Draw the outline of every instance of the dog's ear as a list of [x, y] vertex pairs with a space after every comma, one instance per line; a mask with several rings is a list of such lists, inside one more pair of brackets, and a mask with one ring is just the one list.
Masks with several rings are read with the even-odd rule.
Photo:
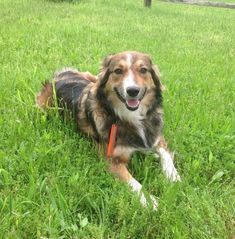
[[101, 65], [100, 72], [98, 76], [98, 79], [100, 83], [100, 87], [104, 87], [108, 80], [109, 76], [111, 72], [110, 72], [109, 68], [113, 55], [108, 55], [110, 56], [105, 57]]
[[160, 88], [161, 91], [164, 91], [165, 89], [164, 85], [161, 83], [160, 77], [160, 75], [161, 77], [160, 72], [157, 66], [157, 65], [152, 64], [151, 69], [151, 75], [154, 82], [156, 86]]

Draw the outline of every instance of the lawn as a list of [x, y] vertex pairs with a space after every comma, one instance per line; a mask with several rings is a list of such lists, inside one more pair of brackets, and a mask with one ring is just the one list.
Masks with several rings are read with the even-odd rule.
[[[235, 65], [234, 61], [235, 51], [235, 10], [227, 9], [193, 6], [153, 1], [152, 9], [143, 8], [143, 0], [101, 0], [97, 1], [85, 0], [78, 4], [62, 3], [39, 0], [0, 0], [0, 170], [0, 238], [166, 238], [212, 239], [235, 238], [235, 156], [234, 152], [235, 144]], [[131, 193], [129, 187], [112, 177], [106, 170], [106, 165], [97, 152], [93, 143], [76, 133], [72, 124], [64, 124], [57, 115], [56, 110], [52, 110], [46, 115], [35, 107], [35, 93], [39, 91], [42, 82], [46, 79], [50, 79], [54, 71], [64, 66], [73, 66], [97, 74], [101, 59], [108, 54], [130, 49], [149, 53], [160, 68], [163, 82], [167, 89], [164, 93], [165, 125], [164, 132], [170, 148], [175, 152], [176, 164], [182, 178], [182, 183], [170, 184], [161, 173], [159, 162], [151, 155], [134, 155], [130, 165], [131, 172], [144, 185], [144, 189], [160, 198], [158, 212], [142, 208], [137, 197]]]

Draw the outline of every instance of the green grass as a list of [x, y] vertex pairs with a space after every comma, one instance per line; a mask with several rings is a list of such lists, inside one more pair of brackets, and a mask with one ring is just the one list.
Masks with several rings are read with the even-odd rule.
[[[48, 1], [20, 0], [9, 1], [0, 0], [0, 170], [0, 238], [184, 238], [196, 239], [231, 238], [235, 235], [234, 225], [235, 217], [234, 148], [235, 66], [234, 62], [235, 46], [234, 10], [183, 5], [155, 1], [151, 9], [142, 8], [143, 1], [127, 0], [120, 1], [116, 0], [83, 1], [79, 4], [57, 3]], [[128, 186], [116, 180], [107, 172], [104, 160], [100, 158], [92, 143], [75, 132], [73, 125], [63, 123], [55, 112], [49, 112], [49, 117], [38, 110], [35, 106], [35, 93], [39, 91], [41, 82], [50, 78], [55, 70], [64, 66], [73, 66], [97, 74], [101, 59], [108, 54], [130, 49], [149, 53], [162, 71], [162, 80], [167, 88], [164, 94], [165, 120], [165, 135], [170, 147], [175, 153], [177, 167], [182, 177], [182, 184], [169, 184], [162, 174], [159, 163], [151, 155], [147, 156], [135, 155], [130, 165], [131, 172], [144, 186], [145, 190], [159, 197], [159, 211], [153, 212], [149, 209], [144, 210], [139, 203], [138, 198], [130, 192]]]

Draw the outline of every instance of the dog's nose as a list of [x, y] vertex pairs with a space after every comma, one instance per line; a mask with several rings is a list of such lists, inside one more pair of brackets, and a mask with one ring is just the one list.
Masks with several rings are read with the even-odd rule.
[[132, 97], [136, 97], [139, 93], [140, 89], [137, 87], [128, 87], [126, 90], [127, 94]]

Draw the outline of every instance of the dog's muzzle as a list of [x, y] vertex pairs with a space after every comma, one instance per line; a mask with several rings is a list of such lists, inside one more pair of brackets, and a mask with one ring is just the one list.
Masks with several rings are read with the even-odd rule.
[[[141, 89], [138, 87], [128, 87], [126, 90], [126, 94], [122, 93], [122, 91], [117, 88], [114, 88], [115, 91], [118, 97], [125, 105], [129, 110], [134, 111], [138, 109], [141, 101], [145, 95], [146, 89]], [[126, 96], [126, 97], [124, 96], [125, 94]]]

